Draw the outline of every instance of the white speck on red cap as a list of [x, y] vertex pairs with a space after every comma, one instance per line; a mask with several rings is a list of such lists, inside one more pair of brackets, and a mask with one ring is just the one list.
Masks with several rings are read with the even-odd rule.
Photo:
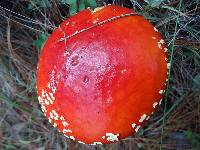
[[146, 114], [143, 114], [140, 119], [139, 122], [143, 122], [147, 116]]
[[155, 109], [158, 104], [158, 102], [154, 102], [153, 105], [153, 109], [154, 107]]
[[135, 128], [136, 124], [134, 122], [132, 125], [132, 128]]

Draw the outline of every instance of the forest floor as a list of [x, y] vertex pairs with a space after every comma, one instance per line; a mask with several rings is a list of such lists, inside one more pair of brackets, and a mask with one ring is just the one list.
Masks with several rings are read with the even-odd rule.
[[138, 133], [118, 142], [109, 145], [93, 146], [84, 145], [67, 139], [52, 126], [44, 116], [40, 108], [37, 98], [37, 94], [35, 86], [36, 80], [37, 64], [41, 46], [49, 34], [68, 16], [68, 5], [64, 4], [65, 0], [11, 0], [1, 0], [0, 3], [0, 149], [5, 150], [16, 150], [14, 149], [35, 150], [65, 149], [76, 150], [110, 149], [119, 150], [155, 150], [160, 149], [187, 150], [191, 149], [196, 150], [200, 150], [200, 6], [200, 0], [130, 0], [105, 1], [101, 0], [97, 1], [98, 6], [112, 3], [130, 8], [141, 14], [153, 24], [162, 34], [167, 46], [168, 46], [171, 65], [167, 93], [162, 104], [150, 119], [149, 123], [142, 128]]

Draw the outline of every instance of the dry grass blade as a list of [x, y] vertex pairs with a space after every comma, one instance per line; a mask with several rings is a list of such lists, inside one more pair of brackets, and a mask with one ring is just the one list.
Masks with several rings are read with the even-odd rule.
[[[200, 54], [200, 16], [199, 1], [195, 0], [191, 1], [187, 0], [183, 1], [184, 6], [179, 12], [178, 5], [179, 1], [163, 1], [160, 5], [158, 10], [156, 7], [151, 7], [144, 2], [135, 0], [127, 1], [114, 1], [114, 3], [119, 3], [135, 9], [137, 13], [141, 14], [155, 25], [162, 33], [168, 45], [172, 42], [177, 14], [181, 14], [177, 24], [176, 40], [174, 38], [174, 49], [173, 64], [171, 69], [171, 73], [169, 93], [165, 116], [163, 116], [163, 103], [150, 119], [148, 124], [141, 129], [139, 133], [119, 142], [103, 146], [89, 146], [77, 143], [67, 139], [49, 124], [47, 120], [43, 115], [38, 105], [36, 89], [35, 88], [37, 63], [40, 50], [33, 44], [40, 32], [51, 33], [54, 28], [59, 25], [64, 17], [68, 15], [66, 9], [66, 5], [61, 5], [60, 0], [51, 1], [51, 6], [43, 8], [31, 1], [34, 7], [30, 10], [28, 7], [31, 2], [22, 0], [20, 1], [15, 0], [13, 1], [4, 0], [0, 2], [0, 103], [0, 149], [6, 150], [15, 149], [24, 149], [29, 150], [37, 149], [41, 150], [48, 149], [101, 150], [105, 149], [110, 150], [114, 149], [119, 150], [156, 150], [160, 148], [160, 140], [162, 128], [163, 128], [163, 149], [169, 150], [182, 149], [180, 150], [200, 149]], [[166, 125], [162, 124], [163, 117], [166, 117]], [[103, 4], [108, 3], [108, 1], [98, 1], [99, 4]]]

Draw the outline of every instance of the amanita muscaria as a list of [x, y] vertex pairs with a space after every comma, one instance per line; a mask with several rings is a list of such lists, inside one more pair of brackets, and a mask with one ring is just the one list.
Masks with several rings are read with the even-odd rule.
[[39, 100], [42, 110], [50, 123], [66, 136], [81, 143], [92, 144], [104, 144], [120, 140], [135, 133], [150, 116], [158, 104], [160, 104], [165, 92], [167, 77], [167, 69], [170, 65], [167, 62], [167, 49], [165, 46], [160, 34], [157, 29], [141, 16], [136, 14], [131, 10], [123, 7], [110, 5], [92, 11], [88, 9], [80, 12], [73, 16], [66, 19], [49, 37], [42, 50], [39, 60], [37, 78], [37, 85]]

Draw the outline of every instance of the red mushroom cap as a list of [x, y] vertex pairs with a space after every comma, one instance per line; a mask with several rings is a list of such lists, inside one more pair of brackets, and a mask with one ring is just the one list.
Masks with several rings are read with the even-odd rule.
[[[39, 102], [46, 117], [49, 118], [49, 122], [66, 136], [81, 143], [92, 144], [104, 144], [119, 140], [131, 135], [141, 127], [144, 121], [149, 119], [149, 117], [164, 96], [164, 91], [166, 87], [167, 69], [167, 55], [165, 46], [160, 34], [150, 23], [141, 16], [135, 15], [124, 15], [134, 13], [129, 9], [117, 6], [110, 5], [94, 11], [89, 10], [84, 10], [67, 19], [51, 34], [43, 48], [39, 59], [37, 79], [37, 86], [39, 98]], [[118, 18], [112, 20], [113, 17]]]

